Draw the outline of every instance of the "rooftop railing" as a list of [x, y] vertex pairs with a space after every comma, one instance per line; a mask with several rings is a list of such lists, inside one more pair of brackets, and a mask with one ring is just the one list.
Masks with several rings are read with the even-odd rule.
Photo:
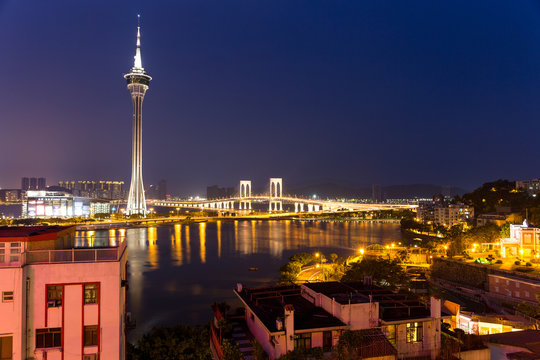
[[35, 250], [25, 251], [18, 255], [16, 260], [13, 254], [8, 262], [0, 263], [0, 267], [18, 267], [29, 264], [43, 264], [66, 263], [89, 262], [97, 262], [118, 261], [122, 256], [126, 249], [126, 241], [122, 241], [117, 247], [97, 248], [77, 248], [57, 250]]

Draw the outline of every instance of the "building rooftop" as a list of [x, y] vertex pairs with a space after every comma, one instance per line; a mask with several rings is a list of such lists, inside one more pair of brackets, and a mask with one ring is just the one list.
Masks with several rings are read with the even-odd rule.
[[294, 308], [294, 325], [295, 331], [300, 330], [343, 327], [346, 328], [344, 323], [321, 308], [314, 305], [303, 297], [302, 298], [300, 286], [280, 286], [257, 288], [244, 288], [241, 292], [235, 291], [241, 299], [256, 315], [270, 332], [282, 331], [277, 329], [276, 320], [283, 319], [285, 305], [292, 305]]
[[0, 229], [0, 242], [5, 241], [23, 241], [42, 240], [44, 235], [55, 235], [58, 233], [66, 230], [75, 231], [75, 226], [2, 226]]
[[309, 288], [330, 298], [343, 305], [348, 304], [375, 302], [379, 302], [379, 317], [384, 321], [389, 322], [410, 319], [414, 319], [430, 317], [430, 308], [415, 298], [407, 294], [396, 293], [388, 289], [373, 285], [366, 285], [361, 282], [346, 283], [334, 282], [322, 282], [320, 283], [308, 283], [301, 285]]
[[484, 338], [490, 343], [505, 345], [523, 348], [528, 350], [534, 353], [537, 357], [540, 356], [540, 330], [525, 330], [523, 331], [502, 333], [489, 335], [485, 335]]

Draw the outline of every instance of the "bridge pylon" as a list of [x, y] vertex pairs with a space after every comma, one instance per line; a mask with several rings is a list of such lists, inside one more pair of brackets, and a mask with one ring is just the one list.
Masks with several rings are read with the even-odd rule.
[[276, 211], [283, 211], [283, 204], [281, 199], [283, 194], [283, 187], [282, 189], [283, 183], [282, 178], [270, 178], [269, 197], [269, 212]]
[[248, 198], [251, 198], [252, 194], [252, 187], [251, 180], [240, 180], [239, 193], [239, 199], [240, 197], [239, 205], [239, 209], [242, 210], [250, 210], [252, 209], [251, 200]]

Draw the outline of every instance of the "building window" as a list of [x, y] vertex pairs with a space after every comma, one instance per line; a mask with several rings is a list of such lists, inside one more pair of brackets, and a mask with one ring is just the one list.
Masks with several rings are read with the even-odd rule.
[[518, 291], [515, 292], [515, 297], [519, 298], [520, 296], [520, 292]]
[[84, 326], [84, 346], [97, 346], [98, 344], [98, 327], [99, 326], [96, 325], [92, 326]]
[[499, 283], [499, 279], [497, 278], [495, 278], [495, 283]]
[[311, 347], [311, 333], [302, 333], [294, 336], [294, 347], [295, 349], [299, 348], [304, 349], [310, 349]]
[[323, 334], [323, 351], [327, 352], [331, 350], [332, 348], [332, 339], [333, 339], [332, 335], [332, 331], [324, 331]]
[[97, 354], [86, 354], [84, 355], [83, 356], [83, 360], [97, 360]]
[[407, 329], [406, 327], [407, 333], [407, 343], [411, 343], [420, 342], [423, 340], [423, 330], [422, 323], [416, 322], [412, 323], [407, 323]]
[[57, 307], [62, 306], [62, 292], [63, 286], [59, 285], [55, 285], [57, 286], [47, 286], [47, 307]]
[[3, 336], [1, 337], [0, 338], [0, 360], [12, 360], [13, 358], [13, 340], [12, 336]]
[[5, 291], [3, 292], [2, 293], [2, 302], [12, 302], [14, 298], [14, 294], [13, 291]]
[[520, 287], [520, 283], [518, 282], [516, 282], [515, 285], [516, 288], [519, 288]]
[[21, 243], [19, 242], [14, 242], [10, 243], [10, 262], [18, 262], [19, 260], [21, 249]]
[[48, 328], [44, 329], [36, 329], [36, 348], [46, 348], [61, 347], [61, 339], [62, 337], [61, 328]]
[[84, 287], [84, 304], [97, 304], [98, 302], [98, 284], [85, 284]]
[[385, 334], [388, 340], [391, 344], [396, 345], [396, 325], [388, 325], [385, 330]]
[[494, 290], [495, 288], [495, 292], [499, 292], [499, 287], [497, 286], [495, 286]]
[[525, 291], [524, 294], [525, 297], [530, 297], [530, 293], [527, 291]]
[[5, 257], [5, 250], [6, 246], [5, 243], [1, 242], [0, 243], [0, 263], [4, 263], [6, 262]]

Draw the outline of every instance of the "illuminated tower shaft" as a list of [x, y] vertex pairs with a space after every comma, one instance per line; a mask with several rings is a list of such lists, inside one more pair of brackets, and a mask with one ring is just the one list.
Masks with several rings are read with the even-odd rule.
[[127, 87], [131, 94], [133, 105], [133, 127], [132, 150], [132, 168], [131, 181], [126, 214], [131, 215], [136, 214], [145, 215], [147, 211], [145, 197], [142, 173], [142, 105], [145, 94], [149, 87], [149, 83], [152, 79], [146, 72], [142, 66], [140, 47], [140, 27], [138, 25], [136, 54], [134, 58], [134, 65], [130, 72], [123, 77], [127, 80]]

